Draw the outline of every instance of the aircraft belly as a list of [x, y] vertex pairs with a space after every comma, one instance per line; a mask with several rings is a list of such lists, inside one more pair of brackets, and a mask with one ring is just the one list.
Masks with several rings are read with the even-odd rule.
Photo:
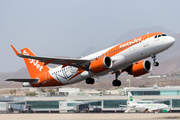
[[79, 75], [69, 80], [67, 84], [71, 84], [79, 82], [83, 80], [86, 80], [80, 76], [82, 75]]
[[56, 69], [50, 72], [51, 73], [53, 78], [57, 81], [63, 84], [68, 84], [69, 82], [67, 81], [77, 73], [77, 68], [75, 67], [68, 67], [63, 69], [60, 67], [56, 68], [54, 68]]
[[119, 54], [117, 55], [116, 55], [111, 58], [113, 61], [113, 65], [111, 69], [112, 71], [116, 71], [116, 70], [124, 68], [126, 65], [125, 66], [126, 62], [126, 61], [125, 57]]

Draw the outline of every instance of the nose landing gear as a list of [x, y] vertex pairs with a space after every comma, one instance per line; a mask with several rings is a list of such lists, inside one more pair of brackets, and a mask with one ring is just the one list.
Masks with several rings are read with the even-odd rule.
[[152, 58], [154, 62], [153, 65], [157, 67], [158, 65], [159, 67], [159, 63], [157, 62], [156, 61], [156, 56], [155, 55], [151, 55]]

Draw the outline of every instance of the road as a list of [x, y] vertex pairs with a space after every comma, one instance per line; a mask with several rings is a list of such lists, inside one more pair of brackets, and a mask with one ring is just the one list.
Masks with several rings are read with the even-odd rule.
[[179, 120], [180, 118], [180, 113], [161, 113], [157, 114], [149, 113], [125, 113], [127, 114], [121, 113], [86, 113], [79, 113], [73, 114], [75, 113], [69, 114], [51, 114], [47, 113], [49, 114], [0, 114], [0, 120], [168, 120], [175, 119]]

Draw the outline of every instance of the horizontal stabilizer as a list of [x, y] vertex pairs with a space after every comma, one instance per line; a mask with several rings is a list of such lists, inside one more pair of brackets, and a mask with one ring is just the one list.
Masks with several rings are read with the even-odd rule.
[[5, 81], [9, 81], [20, 82], [38, 82], [38, 79], [8, 79]]

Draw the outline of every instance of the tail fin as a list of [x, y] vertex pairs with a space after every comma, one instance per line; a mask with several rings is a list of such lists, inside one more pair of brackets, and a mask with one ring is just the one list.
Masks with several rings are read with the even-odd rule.
[[131, 93], [132, 92], [128, 92], [128, 100], [129, 104], [136, 104], [137, 103], [134, 99], [134, 98]]
[[[24, 58], [25, 63], [31, 78], [34, 79], [40, 74], [41, 74], [48, 71], [49, 70], [48, 66], [45, 65], [45, 67], [43, 62], [39, 62], [39, 60], [30, 59], [26, 58]], [[25, 55], [36, 56], [29, 48], [25, 48], [21, 50], [21, 53]]]

